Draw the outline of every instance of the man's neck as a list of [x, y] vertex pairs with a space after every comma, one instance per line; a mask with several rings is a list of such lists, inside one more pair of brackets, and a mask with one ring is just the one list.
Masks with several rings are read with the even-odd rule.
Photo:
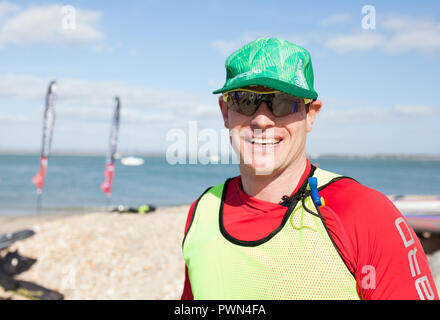
[[307, 159], [305, 156], [293, 163], [281, 173], [272, 175], [259, 175], [251, 174], [241, 169], [241, 179], [244, 192], [250, 196], [258, 199], [274, 203], [279, 203], [284, 195], [290, 195], [295, 187], [297, 186], [306, 168], [307, 163]]

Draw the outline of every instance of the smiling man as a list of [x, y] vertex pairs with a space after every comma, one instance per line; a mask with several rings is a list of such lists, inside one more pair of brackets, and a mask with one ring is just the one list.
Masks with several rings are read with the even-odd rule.
[[388, 198], [376, 191], [362, 185], [353, 179], [314, 167], [306, 157], [306, 139], [322, 106], [313, 87], [314, 81], [310, 55], [305, 49], [284, 40], [271, 38], [255, 40], [236, 51], [226, 61], [226, 85], [213, 93], [221, 93], [219, 103], [225, 126], [230, 132], [232, 145], [239, 158], [240, 175], [205, 191], [191, 206], [186, 224], [183, 251], [186, 264], [185, 283], [181, 299], [439, 299], [424, 251], [413, 230]]

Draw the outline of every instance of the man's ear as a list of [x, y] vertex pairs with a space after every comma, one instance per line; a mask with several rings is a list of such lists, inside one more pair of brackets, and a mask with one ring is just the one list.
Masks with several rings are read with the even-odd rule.
[[223, 95], [220, 95], [219, 98], [219, 105], [223, 118], [224, 122], [224, 126], [229, 129], [228, 113], [228, 109], [227, 104], [224, 100], [223, 97]]
[[322, 107], [322, 102], [319, 100], [315, 100], [310, 104], [306, 119], [306, 126], [307, 132], [310, 132], [312, 130], [314, 122], [316, 117], [320, 111]]

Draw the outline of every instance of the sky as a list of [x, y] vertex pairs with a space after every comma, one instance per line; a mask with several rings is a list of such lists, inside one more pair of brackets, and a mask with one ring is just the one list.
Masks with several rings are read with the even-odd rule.
[[223, 125], [216, 96], [211, 93], [223, 85], [225, 78], [224, 64], [228, 55], [250, 41], [263, 37], [279, 37], [303, 46], [311, 53], [315, 78], [315, 88], [324, 106], [308, 136], [307, 149], [309, 153], [371, 154], [378, 153], [422, 154], [440, 154], [440, 94], [438, 77], [440, 72], [440, 3], [436, 1], [318, 1], [198, 1], [96, 1], [0, 1], [0, 150], [40, 151], [45, 93], [50, 80], [57, 80], [56, 120], [52, 146], [52, 152], [74, 151], [105, 152], [107, 148], [114, 96], [120, 96], [122, 109], [118, 150], [129, 153], [165, 152], [173, 142], [166, 138], [172, 129], [188, 133], [191, 121], [196, 121], [198, 130], [209, 128], [220, 131]]

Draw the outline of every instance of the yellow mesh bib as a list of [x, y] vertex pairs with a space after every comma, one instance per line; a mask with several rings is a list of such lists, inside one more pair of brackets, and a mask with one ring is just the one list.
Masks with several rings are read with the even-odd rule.
[[[243, 243], [229, 240], [221, 229], [220, 217], [223, 209], [222, 200], [225, 193], [225, 183], [212, 188], [201, 197], [194, 213], [192, 222], [183, 244], [183, 252], [189, 275], [193, 295], [195, 299], [358, 299], [355, 280], [337, 251], [322, 220], [306, 211], [299, 200], [290, 216], [284, 218], [283, 222], [267, 241]], [[318, 177], [318, 186], [323, 186], [338, 175], [317, 168], [313, 176]], [[318, 212], [310, 196], [304, 200], [305, 207], [314, 212]]]

